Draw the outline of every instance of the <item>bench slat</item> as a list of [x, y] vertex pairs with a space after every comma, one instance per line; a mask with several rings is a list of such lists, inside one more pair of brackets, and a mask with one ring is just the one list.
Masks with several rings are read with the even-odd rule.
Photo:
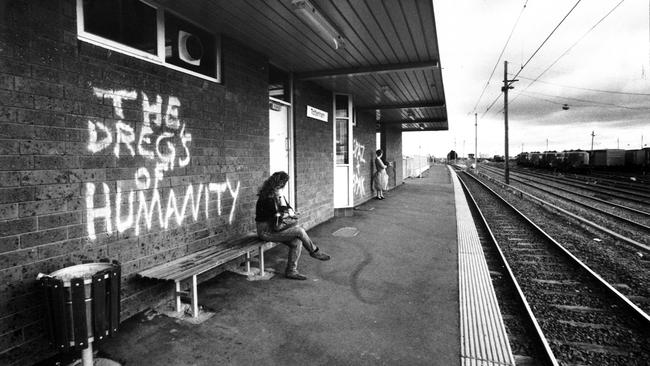
[[179, 281], [204, 272], [219, 266], [257, 248], [261, 245], [267, 248], [269, 243], [260, 239], [255, 233], [250, 233], [244, 236], [228, 242], [226, 247], [221, 246], [207, 248], [200, 251], [183, 256], [172, 261], [149, 268], [138, 273], [139, 276], [158, 279]]
[[217, 253], [224, 250], [224, 248], [211, 247], [200, 251], [186, 255], [169, 262], [161, 264], [139, 272], [138, 274], [144, 277], [157, 278], [159, 275], [168, 271], [173, 271], [173, 269], [181, 265], [185, 262], [190, 261], [204, 257], [208, 257]]
[[179, 272], [185, 271], [186, 269], [195, 267], [203, 263], [208, 263], [215, 258], [217, 258], [225, 253], [230, 249], [227, 248], [219, 248], [219, 250], [208, 251], [204, 252], [199, 255], [195, 255], [191, 254], [182, 258], [183, 260], [178, 262], [173, 266], [162, 271], [158, 274], [159, 278], [164, 278], [172, 276]]
[[[162, 279], [176, 280], [182, 280], [190, 277], [194, 275], [198, 275], [202, 273], [217, 267], [225, 263], [235, 259], [243, 255], [246, 251], [241, 248], [237, 248], [223, 253], [217, 257], [211, 258], [211, 260], [200, 263], [196, 266], [188, 267], [183, 271], [168, 275]], [[249, 249], [253, 249], [252, 247]]]

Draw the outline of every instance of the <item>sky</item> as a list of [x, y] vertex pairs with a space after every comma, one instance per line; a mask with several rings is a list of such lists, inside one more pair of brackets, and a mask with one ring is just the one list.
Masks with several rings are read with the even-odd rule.
[[[479, 156], [503, 155], [505, 148], [503, 87], [504, 61], [508, 61], [509, 80], [520, 72], [509, 94], [509, 149], [511, 157], [523, 151], [591, 149], [593, 131], [593, 148], [639, 149], [643, 145], [650, 147], [650, 0], [583, 0], [571, 11], [578, 0], [555, 1], [541, 0], [433, 0], [449, 126], [449, 131], [408, 132], [403, 134], [403, 154], [408, 155], [430, 154], [441, 158], [453, 149], [463, 156], [474, 152], [475, 136], [475, 112], [477, 116]], [[503, 56], [498, 58], [507, 43]], [[566, 103], [568, 110], [562, 108]]]

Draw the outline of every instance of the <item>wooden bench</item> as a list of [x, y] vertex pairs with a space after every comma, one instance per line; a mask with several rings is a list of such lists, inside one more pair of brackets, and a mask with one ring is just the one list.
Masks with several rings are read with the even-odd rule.
[[[248, 233], [243, 237], [189, 254], [175, 260], [155, 266], [137, 273], [140, 277], [164, 280], [175, 280], [175, 293], [176, 311], [181, 313], [181, 295], [190, 295], [193, 318], [198, 316], [198, 303], [197, 276], [203, 273], [228, 263], [243, 256], [245, 257], [245, 269], [244, 274], [250, 277], [254, 276], [260, 278], [266, 275], [264, 267], [264, 251], [275, 247], [278, 243], [261, 240], [255, 233]], [[251, 262], [254, 252], [259, 256], [259, 272], [255, 275], [251, 270]], [[181, 291], [181, 282], [191, 278], [190, 292]]]

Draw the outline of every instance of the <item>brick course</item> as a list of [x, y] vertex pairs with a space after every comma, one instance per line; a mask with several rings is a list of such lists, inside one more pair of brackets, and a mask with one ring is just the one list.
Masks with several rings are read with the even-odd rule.
[[[53, 354], [44, 337], [44, 305], [35, 278], [38, 273], [49, 273], [80, 261], [107, 258], [122, 262], [122, 319], [169, 299], [173, 287], [169, 283], [134, 278], [138, 271], [220, 243], [254, 229], [254, 214], [257, 188], [269, 176], [268, 67], [266, 57], [223, 35], [222, 40], [222, 85], [76, 40], [76, 0], [10, 0], [0, 3], [0, 177], [0, 309], [0, 365], [29, 365]], [[333, 151], [332, 92], [309, 82], [296, 82], [294, 106], [295, 172], [296, 202], [306, 229], [333, 217]], [[375, 115], [359, 113], [353, 135], [358, 154], [352, 157], [356, 176], [354, 201], [356, 205], [372, 197], [371, 178], [375, 147]], [[401, 134], [391, 131], [387, 156], [401, 162]], [[307, 104], [329, 112], [329, 121], [325, 122], [305, 117]], [[149, 141], [142, 142], [145, 117], [150, 123]], [[153, 208], [157, 196], [163, 223]], [[104, 218], [106, 202], [110, 202], [110, 220]], [[162, 165], [163, 157], [174, 152], [176, 156]], [[184, 217], [176, 215], [186, 202]], [[121, 109], [114, 101], [122, 96]], [[155, 214], [146, 220], [150, 208]]]
[[[309, 228], [328, 219], [333, 217], [333, 131], [332, 112], [333, 96], [332, 92], [321, 88], [310, 82], [295, 82], [294, 91], [295, 156], [296, 208], [301, 214], [301, 223], [304, 227]], [[307, 104], [325, 111], [330, 111], [327, 122], [306, 117]]]
[[[257, 188], [268, 172], [268, 65], [265, 57], [226, 37], [221, 37], [224, 84], [215, 83], [76, 40], [75, 0], [10, 1], [2, 3], [0, 27], [0, 214], [0, 287], [3, 297], [0, 301], [0, 365], [29, 365], [53, 354], [44, 337], [44, 309], [34, 276], [86, 260], [118, 259], [123, 265], [122, 314], [125, 318], [168, 299], [172, 286], [165, 282], [135, 280], [135, 272], [240, 235], [254, 228], [254, 206]], [[178, 119], [192, 139], [183, 143], [179, 132], [169, 140], [176, 150], [174, 169], [165, 171], [159, 181], [155, 180], [155, 162], [140, 155], [131, 156], [126, 143], [120, 144], [119, 156], [115, 155], [117, 122], [131, 127], [135, 140], [131, 145], [135, 151], [143, 123], [143, 100], [146, 95], [152, 105], [160, 95], [162, 104], [159, 117], [165, 122], [168, 106], [177, 98]], [[138, 195], [143, 192], [147, 206], [152, 201], [154, 180], [158, 188], [163, 216], [168, 210], [168, 197], [173, 189], [179, 211], [189, 185], [196, 199], [201, 185], [203, 191], [196, 221], [188, 208], [180, 228], [174, 215], [166, 215], [167, 227], [160, 225], [155, 217], [150, 228], [141, 220], [137, 236], [134, 222], [126, 231], [117, 231], [116, 221], [128, 222], [129, 192], [134, 191], [134, 217], [139, 206]], [[107, 232], [104, 218], [94, 220], [95, 240], [88, 236], [87, 184], [95, 186], [95, 194], [91, 201], [95, 208], [104, 207], [107, 196], [112, 204], [112, 232]], [[111, 128], [112, 144], [94, 153], [88, 149], [92, 136], [88, 121]], [[136, 171], [143, 167], [149, 172], [150, 188], [139, 192], [135, 180]], [[136, 99], [122, 101], [122, 114], [114, 107], [113, 96], [121, 90], [132, 93]], [[207, 220], [204, 206], [208, 183], [225, 184], [210, 194]], [[119, 219], [115, 218], [117, 187], [123, 187]], [[113, 91], [98, 97], [93, 88]], [[236, 202], [230, 193], [239, 183]], [[168, 147], [162, 142], [161, 153], [170, 153]], [[322, 221], [327, 215], [320, 214], [313, 222]], [[104, 182], [111, 192], [104, 196]], [[328, 205], [325, 199], [316, 206]], [[183, 146], [189, 149], [189, 159]]]
[[354, 174], [353, 189], [354, 205], [356, 206], [368, 200], [373, 196], [372, 183], [372, 175], [374, 172], [374, 162], [376, 147], [376, 134], [375, 117], [372, 113], [367, 113], [358, 112], [356, 118], [356, 125], [353, 129], [353, 135], [354, 139], [353, 144], [353, 156]]

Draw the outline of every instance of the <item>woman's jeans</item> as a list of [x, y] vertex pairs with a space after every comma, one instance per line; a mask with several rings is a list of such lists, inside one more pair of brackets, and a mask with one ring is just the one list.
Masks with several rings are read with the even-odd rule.
[[294, 226], [278, 232], [274, 231], [268, 223], [264, 222], [257, 222], [257, 233], [260, 238], [267, 241], [281, 242], [289, 246], [289, 251], [286, 270], [286, 273], [295, 272], [297, 271], [298, 262], [301, 252], [302, 246], [312, 254], [317, 248], [303, 228], [299, 226]]

